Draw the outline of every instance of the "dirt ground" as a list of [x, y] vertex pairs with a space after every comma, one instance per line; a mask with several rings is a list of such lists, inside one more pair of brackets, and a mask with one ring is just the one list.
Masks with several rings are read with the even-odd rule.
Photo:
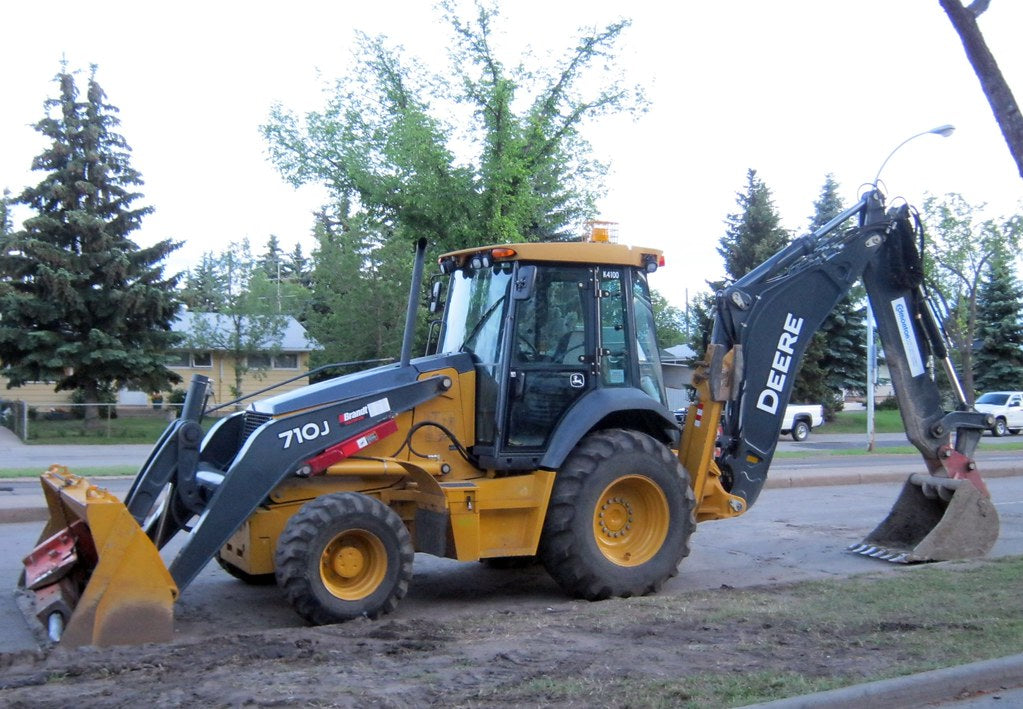
[[[734, 675], [747, 685], [763, 682], [766, 697], [801, 693], [779, 685], [777, 679], [788, 675], [812, 678], [848, 677], [853, 682], [877, 677], [890, 662], [892, 650], [814, 630], [798, 622], [767, 623], [756, 618], [724, 618], [718, 611], [731, 595], [751, 593], [726, 587], [690, 596], [656, 596], [591, 603], [567, 600], [548, 607], [490, 610], [480, 614], [454, 614], [442, 619], [385, 619], [330, 626], [219, 633], [213, 619], [206, 636], [173, 643], [135, 647], [27, 652], [0, 656], [0, 704], [10, 707], [123, 706], [173, 707], [312, 706], [334, 707], [513, 706], [721, 706], [733, 703], [720, 694], [702, 695], [701, 679], [709, 675]], [[770, 598], [782, 598], [796, 587], [771, 586]]]

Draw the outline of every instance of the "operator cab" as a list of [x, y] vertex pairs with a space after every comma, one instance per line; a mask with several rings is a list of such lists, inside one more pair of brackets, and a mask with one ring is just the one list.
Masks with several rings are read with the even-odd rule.
[[485, 467], [508, 470], [540, 468], [554, 440], [574, 437], [555, 435], [594, 421], [595, 412], [611, 417], [627, 415], [639, 397], [643, 409], [663, 409], [667, 421], [674, 421], [667, 409], [647, 276], [658, 264], [660, 254], [637, 255], [633, 248], [609, 244], [522, 244], [450, 254], [441, 258], [441, 269], [450, 275], [439, 353], [470, 353], [476, 372], [476, 436], [473, 452]]

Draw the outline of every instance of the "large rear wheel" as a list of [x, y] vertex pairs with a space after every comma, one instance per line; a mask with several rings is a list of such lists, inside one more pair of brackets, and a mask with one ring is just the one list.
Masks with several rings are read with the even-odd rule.
[[695, 527], [695, 499], [684, 469], [668, 448], [648, 435], [632, 431], [613, 429], [590, 434], [576, 447], [557, 475], [541, 540], [540, 557], [546, 569], [567, 593], [590, 600], [641, 595], [657, 591], [666, 580], [677, 573], [679, 563], [689, 553], [688, 540]]
[[340, 622], [363, 616], [371, 618], [393, 611], [407, 591], [412, 572], [414, 552], [407, 529], [396, 513], [378, 500], [356, 493], [338, 493], [321, 497], [308, 503], [290, 519], [279, 540], [276, 555], [276, 577], [288, 600], [302, 617], [316, 625]]

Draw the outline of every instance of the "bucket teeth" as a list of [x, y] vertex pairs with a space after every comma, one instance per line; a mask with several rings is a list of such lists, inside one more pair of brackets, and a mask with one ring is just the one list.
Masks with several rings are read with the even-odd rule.
[[908, 555], [905, 551], [894, 550], [865, 543], [859, 543], [848, 546], [847, 550], [854, 553], [895, 563], [909, 563], [908, 559]]

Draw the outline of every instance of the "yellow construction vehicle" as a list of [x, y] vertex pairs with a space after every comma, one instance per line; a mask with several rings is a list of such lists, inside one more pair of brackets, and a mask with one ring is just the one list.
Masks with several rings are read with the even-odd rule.
[[[862, 277], [871, 301], [909, 438], [922, 453], [926, 470], [908, 481], [890, 516], [857, 550], [899, 562], [985, 555], [999, 533], [997, 517], [971, 458], [988, 420], [961, 400], [946, 412], [926, 364], [937, 361], [955, 383], [939, 325], [924, 295], [913, 214], [905, 208], [888, 212], [876, 189], [821, 230], [800, 238], [719, 294], [711, 344], [693, 379], [698, 393], [681, 431], [666, 402], [647, 277], [664, 263], [660, 251], [608, 243], [526, 243], [463, 250], [441, 256], [430, 310], [444, 312], [432, 355], [412, 359], [412, 335], [422, 283], [425, 243], [419, 243], [400, 361], [254, 401], [203, 430], [206, 378], [192, 379], [181, 418], [169, 425], [122, 502], [61, 469], [42, 476], [52, 516], [36, 549], [26, 560], [24, 587], [35, 595], [37, 618], [65, 645], [130, 643], [171, 637], [174, 601], [211, 559], [244, 582], [275, 580], [298, 613], [314, 625], [391, 612], [408, 590], [415, 551], [466, 561], [536, 556], [567, 593], [587, 600], [652, 593], [677, 572], [697, 522], [740, 516], [754, 503], [766, 479], [797, 366], [811, 335], [842, 296]], [[158, 551], [181, 531], [188, 535], [168, 567]]]

